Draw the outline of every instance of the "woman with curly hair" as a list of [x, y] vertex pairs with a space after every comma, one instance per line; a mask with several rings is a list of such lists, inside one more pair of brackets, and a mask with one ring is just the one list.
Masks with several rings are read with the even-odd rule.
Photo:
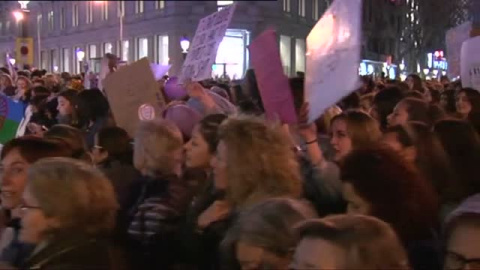
[[390, 224], [399, 236], [407, 251], [413, 269], [440, 269], [440, 259], [436, 247], [438, 246], [433, 232], [437, 226], [438, 201], [436, 193], [432, 185], [419, 174], [412, 163], [407, 162], [394, 150], [386, 146], [376, 145], [371, 147], [353, 151], [345, 158], [341, 167], [341, 171], [344, 189], [343, 193], [345, 199], [348, 203], [348, 213], [374, 216]]

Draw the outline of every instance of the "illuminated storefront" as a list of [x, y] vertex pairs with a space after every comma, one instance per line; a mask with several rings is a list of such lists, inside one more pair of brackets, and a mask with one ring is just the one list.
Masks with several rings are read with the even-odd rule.
[[381, 76], [382, 72], [390, 79], [396, 79], [397, 77], [398, 69], [397, 65], [391, 64], [390, 65], [385, 62], [381, 62], [369, 60], [362, 60], [359, 67], [359, 75], [363, 76], [366, 75], [370, 75], [374, 77], [378, 77]]
[[248, 66], [248, 48], [250, 35], [249, 31], [241, 29], [227, 29], [226, 34], [219, 46], [217, 53], [216, 61], [212, 68], [213, 72], [212, 76], [220, 78], [225, 75], [232, 80], [244, 78], [243, 77]]

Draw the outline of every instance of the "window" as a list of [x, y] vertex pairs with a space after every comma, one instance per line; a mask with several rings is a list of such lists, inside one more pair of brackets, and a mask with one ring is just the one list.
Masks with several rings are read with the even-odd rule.
[[144, 11], [144, 1], [140, 0], [141, 1], [136, 0], [138, 1], [135, 1], [135, 12], [136, 14], [143, 13]]
[[70, 50], [67, 48], [63, 48], [62, 51], [62, 56], [63, 62], [62, 71], [66, 72], [70, 72]]
[[122, 60], [128, 62], [129, 58], [129, 42], [130, 41], [126, 40], [121, 43], [123, 43], [122, 46], [122, 52], [121, 50], [122, 56]]
[[292, 74], [291, 73], [291, 39], [290, 37], [281, 35], [280, 38], [280, 49], [281, 59], [283, 64], [284, 72], [288, 75]]
[[138, 49], [137, 53], [138, 57], [137, 59], [141, 59], [145, 57], [148, 57], [148, 39], [146, 38], [139, 38], [138, 41]]
[[54, 28], [54, 12], [52, 11], [51, 10], [48, 14], [48, 20], [49, 30], [53, 30]]
[[82, 50], [82, 48], [80, 47], [75, 47], [74, 54], [75, 69], [74, 72], [78, 74], [79, 73], [81, 72], [81, 64], [78, 58], [77, 59], [77, 54], [76, 52], [80, 50]]
[[290, 12], [291, 0], [283, 0], [283, 11], [288, 12]]
[[59, 67], [58, 68], [58, 64], [56, 50], [50, 50], [50, 69], [48, 70], [55, 72], [57, 72]]
[[86, 23], [89, 24], [93, 22], [93, 6], [91, 1], [86, 1], [86, 6], [87, 4], [86, 11]]
[[79, 22], [79, 12], [78, 5], [76, 4], [73, 5], [72, 16], [72, 26], [74, 27], [78, 26]]
[[318, 20], [319, 18], [319, 0], [312, 0], [312, 17], [314, 20]]
[[6, 27], [6, 33], [8, 36], [10, 29], [10, 21], [7, 21], [6, 24], [5, 29]]
[[217, 3], [217, 8], [218, 6], [217, 10], [220, 10], [226, 6], [231, 5], [235, 2], [234, 1], [224, 0], [218, 0]]
[[41, 51], [40, 60], [41, 61], [40, 65], [41, 69], [47, 69], [47, 52], [45, 51]]
[[[242, 78], [246, 70], [245, 69], [248, 65], [248, 49], [247, 51], [249, 36], [249, 31], [238, 29], [227, 29], [226, 33], [219, 46], [215, 62], [219, 64], [213, 64], [212, 71], [213, 77], [222, 77], [226, 75], [233, 80]], [[222, 63], [226, 63], [225, 67]]]
[[97, 56], [97, 46], [93, 44], [92, 44], [88, 46], [88, 56], [90, 59], [98, 57]]
[[296, 39], [295, 55], [296, 65], [295, 63], [296, 72], [305, 72], [305, 68], [306, 58], [305, 60], [306, 47], [305, 40], [300, 39]]
[[120, 1], [118, 2], [117, 3], [118, 7], [117, 12], [118, 10], [118, 17], [124, 16], [125, 14], [125, 1]]
[[4, 23], [0, 22], [0, 35], [3, 35], [3, 24]]
[[298, 12], [299, 16], [305, 17], [305, 0], [298, 0]]
[[112, 47], [113, 49], [112, 43], [104, 43], [103, 48], [103, 50], [104, 54], [108, 53], [112, 53]]
[[168, 48], [169, 44], [169, 40], [168, 36], [158, 36], [157, 61], [160, 64], [164, 65], [168, 65], [169, 61], [169, 52]]
[[159, 1], [155, 1], [155, 8], [158, 9], [164, 9], [165, 7], [165, 1], [163, 0]]
[[65, 9], [63, 6], [60, 11], [60, 29], [64, 30], [63, 29], [65, 28]]
[[102, 20], [108, 20], [108, 1], [103, 1], [102, 5], [101, 6], [101, 10], [102, 14], [101, 16]]

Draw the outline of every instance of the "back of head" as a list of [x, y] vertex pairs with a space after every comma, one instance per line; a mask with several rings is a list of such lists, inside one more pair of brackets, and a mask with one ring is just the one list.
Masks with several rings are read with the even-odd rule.
[[352, 141], [353, 148], [367, 146], [378, 141], [381, 136], [381, 132], [377, 121], [367, 114], [361, 111], [354, 110], [350, 110], [337, 115], [332, 118], [331, 123], [332, 123], [338, 120], [342, 120], [346, 121], [348, 134]]
[[131, 163], [133, 155], [133, 148], [131, 143], [131, 139], [128, 134], [124, 129], [117, 127], [107, 127], [100, 130], [97, 135], [98, 142], [98, 146], [102, 147], [102, 149], [108, 152], [108, 158], [111, 160], [116, 160], [121, 161], [127, 163]]
[[400, 236], [404, 242], [420, 237], [424, 237], [435, 225], [438, 207], [437, 196], [432, 186], [416, 169], [413, 164], [405, 161], [394, 149], [381, 145], [373, 145], [366, 148], [355, 150], [346, 156], [341, 166], [341, 179], [345, 182], [351, 184], [359, 196], [370, 203], [370, 214], [391, 224]]
[[[317, 239], [327, 241], [341, 248], [345, 251], [345, 257], [342, 261], [344, 265], [338, 266], [344, 269], [409, 269], [408, 257], [394, 230], [385, 222], [373, 217], [358, 215], [336, 215], [325, 218], [309, 220], [299, 225], [297, 231], [301, 239], [309, 239], [313, 240]], [[297, 249], [295, 257], [297, 256], [300, 250]]]
[[98, 88], [86, 90], [79, 93], [78, 92], [79, 110], [84, 111], [85, 117], [92, 121], [96, 121], [97, 119], [106, 118], [108, 115], [109, 109], [109, 104], [107, 99]]
[[33, 163], [42, 158], [51, 157], [68, 157], [72, 154], [70, 149], [66, 148], [61, 144], [49, 140], [36, 137], [32, 136], [25, 136], [9, 140], [3, 147], [1, 153], [0, 159], [3, 160], [11, 151], [15, 150], [19, 151], [20, 155], [29, 163]]
[[227, 154], [226, 161], [230, 164], [235, 164], [227, 167], [227, 175], [229, 183], [227, 190], [227, 197], [235, 204], [249, 204], [256, 201], [252, 197], [267, 197], [290, 196], [295, 197], [299, 195], [301, 190], [300, 178], [297, 160], [291, 148], [291, 144], [284, 131], [280, 125], [267, 123], [261, 119], [251, 117], [240, 116], [227, 119], [220, 128], [220, 141], [223, 142], [227, 150]]
[[294, 226], [298, 223], [317, 216], [312, 206], [304, 201], [282, 198], [272, 198], [257, 204], [241, 212], [240, 216], [235, 223], [228, 231], [221, 245], [227, 259], [228, 263], [234, 263], [235, 252], [235, 247], [239, 242], [264, 249], [264, 250], [272, 253], [281, 258], [289, 259], [291, 251], [297, 245], [297, 238], [294, 232]]
[[71, 126], [67, 125], [58, 124], [50, 128], [44, 135], [45, 138], [52, 140], [57, 141], [64, 144], [71, 149], [72, 149], [73, 153], [72, 157], [78, 159], [92, 162], [88, 153], [88, 148], [85, 139], [84, 134], [78, 129]]
[[216, 151], [219, 139], [218, 133], [220, 126], [227, 118], [227, 116], [223, 114], [212, 114], [203, 118], [199, 123], [199, 130], [202, 136], [207, 143], [209, 148], [209, 152], [213, 154]]
[[166, 120], [157, 120], [153, 121], [147, 121], [141, 122], [136, 132], [134, 140], [134, 167], [144, 175], [154, 177], [174, 174], [174, 167], [177, 160], [174, 160], [173, 155], [174, 152], [182, 148], [183, 142], [182, 136], [180, 131], [176, 125]]
[[184, 141], [188, 141], [191, 138], [192, 132], [195, 126], [201, 119], [201, 115], [197, 111], [192, 109], [188, 106], [183, 104], [179, 104], [167, 108], [163, 113], [163, 117], [164, 119], [176, 124], [180, 130], [182, 134]]
[[400, 102], [405, 105], [408, 113], [408, 121], [415, 122], [420, 122], [426, 124], [427, 126], [431, 126], [437, 121], [442, 118], [443, 118], [444, 114], [442, 110], [436, 105], [432, 105], [420, 99], [414, 98], [405, 98]]

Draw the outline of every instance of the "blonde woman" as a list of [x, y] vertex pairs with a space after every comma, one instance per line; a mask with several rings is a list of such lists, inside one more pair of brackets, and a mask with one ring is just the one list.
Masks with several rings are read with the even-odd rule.
[[112, 185], [108, 179], [99, 171], [84, 163], [66, 158], [50, 158], [39, 161], [30, 167], [27, 177], [27, 185], [23, 194], [22, 217], [22, 229], [20, 233], [20, 240], [25, 243], [38, 244], [33, 253], [22, 265], [21, 269], [110, 269], [111, 265], [108, 242], [105, 237], [111, 232], [115, 225], [115, 218], [118, 207]]
[[16, 85], [17, 87], [15, 95], [13, 99], [17, 100], [26, 101], [30, 98], [32, 85], [31, 80], [24, 76], [19, 75], [16, 81]]
[[301, 179], [299, 166], [294, 152], [291, 148], [290, 140], [280, 125], [268, 124], [261, 119], [245, 116], [231, 117], [221, 126], [219, 131], [220, 139], [216, 156], [213, 161], [215, 179], [222, 178], [225, 183], [227, 200], [238, 209], [242, 209], [270, 198], [279, 197], [288, 197], [295, 198], [301, 196]]
[[142, 122], [139, 126], [134, 139], [134, 166], [142, 175], [141, 183], [142, 187], [136, 203], [129, 212], [131, 222], [127, 224], [129, 237], [131, 241], [129, 253], [132, 257], [134, 265], [139, 269], [167, 269], [174, 257], [172, 246], [175, 240], [172, 236], [178, 232], [180, 223], [183, 219], [191, 197], [188, 187], [180, 178], [183, 159], [183, 141], [181, 131], [173, 124], [164, 120]]

